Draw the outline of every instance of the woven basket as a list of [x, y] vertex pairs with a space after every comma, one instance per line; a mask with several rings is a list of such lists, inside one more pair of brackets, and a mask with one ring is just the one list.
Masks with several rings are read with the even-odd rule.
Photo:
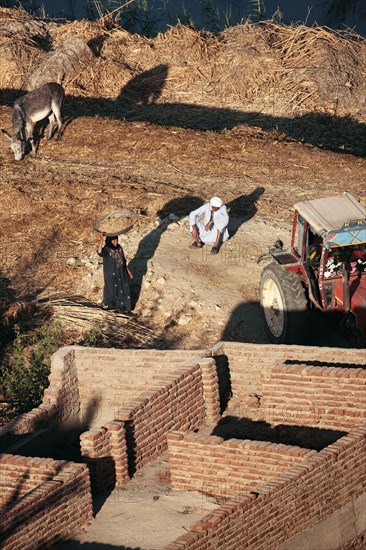
[[95, 219], [93, 223], [93, 227], [95, 230], [104, 234], [107, 236], [117, 236], [124, 233], [128, 232], [134, 224], [138, 216], [133, 212], [129, 210], [115, 210], [115, 211], [104, 213], [99, 216]]

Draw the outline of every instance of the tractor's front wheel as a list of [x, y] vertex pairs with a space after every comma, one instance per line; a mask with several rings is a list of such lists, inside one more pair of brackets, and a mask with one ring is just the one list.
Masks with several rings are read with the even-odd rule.
[[302, 343], [306, 336], [308, 321], [309, 309], [304, 287], [300, 278], [283, 268], [278, 264], [272, 263], [265, 267], [262, 273], [261, 279], [260, 294], [261, 305], [264, 316], [267, 331], [272, 342], [280, 344], [282, 343], [291, 344]]

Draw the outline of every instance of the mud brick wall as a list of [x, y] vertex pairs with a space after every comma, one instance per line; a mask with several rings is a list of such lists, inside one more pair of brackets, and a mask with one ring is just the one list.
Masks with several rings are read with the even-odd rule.
[[293, 446], [255, 441], [232, 439], [225, 442], [222, 437], [200, 435], [195, 433], [185, 434], [181, 432], [174, 432], [168, 435], [168, 455], [170, 467], [172, 489], [177, 490], [199, 491], [221, 497], [239, 498], [244, 492], [257, 491], [260, 486], [288, 470], [293, 466], [304, 461], [307, 457], [318, 454], [317, 452]]
[[0, 428], [0, 448], [4, 449], [12, 435], [18, 435], [32, 433], [41, 428], [48, 426], [53, 423], [61, 423], [78, 415], [80, 407], [75, 361], [75, 348], [70, 346], [61, 348], [52, 356], [51, 371], [49, 378], [49, 387], [45, 390], [43, 399], [41, 405], [22, 415]]
[[277, 547], [300, 532], [316, 524], [366, 491], [366, 431], [358, 428], [320, 452], [312, 455], [272, 481], [258, 488], [256, 493], [244, 495], [238, 499], [228, 501], [198, 522], [191, 526], [190, 531], [167, 546], [164, 550], [215, 550], [219, 548], [223, 550], [236, 550], [241, 547], [250, 550], [266, 550]]
[[81, 412], [81, 419], [86, 418], [89, 426], [102, 426], [106, 422], [118, 417], [118, 409], [123, 408], [145, 391], [152, 387], [160, 386], [166, 375], [173, 371], [180, 365], [193, 357], [197, 358], [202, 357], [204, 352], [179, 350], [175, 351], [98, 349], [78, 347], [76, 351], [76, 363]]
[[3, 550], [8, 550], [16, 548], [25, 548], [29, 550], [47, 547], [57, 541], [70, 536], [92, 520], [92, 506], [89, 476], [86, 465], [48, 459], [33, 458], [2, 454], [0, 458], [0, 474], [2, 510], [0, 517], [0, 545]]
[[50, 385], [45, 391], [42, 404], [28, 413], [22, 415], [0, 428], [0, 449], [5, 451], [11, 443], [14, 435], [30, 434], [41, 428], [48, 427], [54, 423], [62, 424], [68, 421], [77, 421], [89, 427], [95, 426], [99, 427], [114, 419], [115, 412], [148, 388], [160, 386], [162, 378], [188, 359], [201, 357], [206, 353], [198, 350], [172, 350], [167, 352], [156, 350], [109, 350], [76, 346], [68, 346], [59, 349], [52, 357], [50, 378]]
[[167, 447], [167, 434], [173, 430], [191, 430], [196, 429], [205, 424], [206, 413], [201, 368], [196, 362], [183, 366], [168, 375], [162, 385], [145, 392], [123, 409], [118, 409], [118, 419], [124, 422], [126, 430], [130, 470], [131, 474], [149, 461], [166, 451]]
[[235, 407], [237, 416], [252, 416], [253, 412], [248, 404], [251, 396], [262, 396], [263, 392], [262, 381], [262, 375], [268, 374], [274, 365], [290, 361], [303, 364], [309, 362], [318, 365], [323, 362], [329, 364], [335, 363], [339, 366], [350, 364], [365, 365], [365, 350], [318, 347], [299, 346], [246, 344], [231, 342], [220, 342], [212, 348], [212, 356], [227, 356], [230, 375], [232, 396], [231, 408]]
[[125, 427], [123, 422], [107, 422], [104, 427], [96, 429], [92, 429], [83, 433], [80, 437], [81, 453], [89, 468], [92, 489], [94, 493], [98, 493], [106, 489], [115, 485], [122, 485], [129, 480], [127, 448]]
[[262, 392], [263, 396], [262, 402], [264, 419], [274, 424], [291, 424], [339, 430], [349, 430], [356, 427], [366, 427], [366, 369], [358, 368], [341, 368], [299, 365], [280, 365], [273, 367], [270, 371], [263, 374]]

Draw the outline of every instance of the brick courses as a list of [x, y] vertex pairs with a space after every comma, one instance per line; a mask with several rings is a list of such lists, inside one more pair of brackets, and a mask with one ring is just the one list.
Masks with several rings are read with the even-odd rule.
[[239, 498], [244, 492], [257, 491], [260, 486], [287, 471], [294, 465], [302, 462], [307, 458], [318, 453], [298, 447], [259, 441], [232, 439], [225, 441], [220, 437], [203, 435], [196, 433], [171, 432], [168, 436], [168, 451], [172, 488], [176, 490], [193, 490], [221, 497]]
[[320, 521], [366, 490], [366, 470], [365, 466], [366, 446], [366, 434], [364, 429], [355, 429], [349, 434], [318, 453], [312, 454], [301, 463], [281, 474], [274, 480], [258, 488], [255, 493], [242, 495], [234, 500], [230, 500], [192, 526], [190, 531], [167, 546], [164, 550], [218, 550], [235, 550], [242, 549], [265, 550], [278, 547], [281, 543]]
[[274, 365], [287, 362], [296, 362], [300, 364], [311, 363], [319, 365], [330, 364], [337, 364], [341, 367], [347, 364], [365, 365], [365, 350], [300, 346], [245, 344], [234, 342], [220, 342], [212, 347], [212, 356], [227, 356], [229, 363], [232, 396], [232, 408], [235, 401], [237, 416], [244, 416], [253, 417], [258, 420], [262, 417], [257, 415], [262, 413], [263, 409], [259, 411], [251, 406], [251, 397], [257, 395], [262, 397], [263, 391], [262, 383], [264, 375], [269, 373]]
[[23, 548], [29, 550], [44, 548], [77, 532], [92, 520], [92, 504], [90, 490], [89, 474], [86, 465], [69, 462], [2, 454], [0, 458], [1, 507], [0, 522], [0, 545], [3, 550], [10, 550], [16, 548]]
[[358, 368], [344, 368], [298, 365], [277, 365], [262, 375], [262, 402], [264, 419], [275, 424], [283, 423], [332, 429], [349, 430], [356, 426], [366, 427], [366, 369]]
[[[0, 429], [0, 443], [6, 444], [8, 435], [31, 434], [39, 429], [77, 420], [88, 428], [80, 437], [81, 454], [89, 469], [95, 492], [116, 484], [123, 485], [136, 470], [166, 450], [168, 437], [173, 489], [194, 489], [231, 498], [167, 548], [198, 550], [221, 548], [225, 550], [274, 547], [321, 520], [365, 490], [365, 433], [361, 430], [365, 421], [365, 375], [363, 350], [246, 344], [219, 342], [210, 350], [104, 350], [74, 346], [61, 349], [53, 356], [49, 387], [40, 406]], [[64, 470], [55, 481], [47, 469], [22, 477], [25, 465], [36, 469], [38, 459], [11, 456], [8, 460], [13, 469], [7, 475], [0, 460], [0, 488], [10, 487], [11, 492], [3, 490], [4, 503], [18, 487], [17, 500], [12, 504], [22, 522], [14, 528], [8, 514], [4, 528], [11, 526], [14, 545], [24, 543], [22, 523], [29, 541], [55, 541], [61, 535], [63, 515], [57, 507], [59, 497], [64, 510], [70, 503], [71, 528], [80, 529], [82, 507], [76, 512], [79, 486], [86, 490], [80, 501], [87, 503], [90, 493], [78, 479], [88, 475], [84, 465], [73, 465], [84, 470]], [[230, 440], [187, 432], [216, 424], [220, 418], [220, 403], [226, 402], [231, 387], [230, 408], [236, 407], [237, 416], [277, 423], [353, 431], [319, 452], [266, 442]], [[33, 497], [37, 494], [41, 506], [39, 523], [30, 524], [17, 505], [30, 505], [31, 514], [36, 514]], [[47, 533], [41, 530], [49, 511], [60, 531]], [[72, 487], [72, 477], [78, 482]]]

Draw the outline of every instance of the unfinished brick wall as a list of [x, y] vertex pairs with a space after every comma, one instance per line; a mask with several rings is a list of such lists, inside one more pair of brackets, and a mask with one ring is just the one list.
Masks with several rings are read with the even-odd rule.
[[164, 377], [189, 359], [203, 357], [205, 352], [197, 350], [171, 350], [167, 351], [151, 350], [123, 350], [92, 348], [77, 346], [68, 346], [59, 349], [52, 357], [49, 387], [45, 391], [41, 405], [0, 428], [0, 442], [5, 448], [10, 435], [31, 433], [52, 423], [62, 424], [67, 421], [77, 420], [84, 425], [102, 426], [103, 423], [113, 420], [115, 411], [124, 406], [149, 387], [159, 387]]
[[131, 474], [149, 461], [163, 453], [167, 448], [167, 435], [170, 431], [179, 429], [192, 430], [204, 425], [206, 410], [203, 391], [201, 368], [196, 362], [190, 365], [182, 366], [170, 374], [161, 386], [145, 392], [123, 409], [118, 410], [118, 420], [124, 421], [127, 434], [127, 439], [130, 469]]
[[314, 525], [366, 491], [366, 431], [359, 428], [318, 453], [313, 454], [297, 465], [270, 482], [258, 488], [256, 494], [252, 493], [235, 500], [230, 500], [192, 526], [190, 531], [167, 546], [165, 550], [215, 550], [219, 548], [223, 550], [235, 550], [242, 548], [257, 550], [265, 550], [275, 548], [298, 533]]
[[30, 550], [40, 548], [45, 548], [58, 540], [69, 537], [73, 533], [78, 531], [92, 519], [92, 505], [88, 470], [86, 465], [48, 459], [42, 459], [2, 454], [0, 458], [0, 483], [2, 511], [0, 518], [0, 545], [3, 550], [9, 550], [15, 548], [26, 548]]
[[202, 356], [204, 352], [187, 350], [160, 351], [156, 350], [134, 350], [98, 349], [77, 347], [75, 350], [77, 377], [80, 398], [81, 418], [88, 418], [87, 425], [92, 426], [99, 426], [118, 417], [118, 410], [123, 408], [147, 390], [159, 387], [163, 384], [167, 376], [183, 363], [194, 357], [198, 358]]
[[80, 409], [80, 403], [75, 362], [75, 348], [71, 347], [64, 347], [55, 352], [52, 357], [51, 370], [49, 377], [49, 387], [45, 390], [43, 399], [41, 405], [22, 415], [0, 428], [0, 449], [6, 448], [8, 442], [14, 435], [18, 435], [32, 433], [39, 429], [55, 423], [59, 424], [67, 420], [78, 416]]
[[97, 491], [117, 483], [122, 485], [134, 471], [167, 449], [166, 436], [171, 429], [194, 429], [208, 422], [216, 422], [219, 416], [218, 389], [216, 367], [213, 359], [203, 359], [203, 351], [177, 351], [93, 349], [76, 346], [61, 349], [53, 356], [49, 387], [45, 392], [42, 405], [17, 420], [17, 430], [25, 430], [27, 434], [50, 422], [62, 423], [67, 421], [91, 428], [82, 434], [80, 440], [81, 453], [90, 468], [93, 490]]
[[[165, 451], [167, 447], [166, 436], [173, 429], [195, 429], [208, 422], [215, 422], [219, 419], [218, 386], [215, 362], [211, 359], [197, 359], [187, 364], [172, 364], [168, 359], [172, 357], [177, 360], [177, 354], [162, 354], [158, 352], [157, 365], [146, 374], [145, 380], [151, 380], [159, 368], [158, 379], [153, 378], [154, 386], [146, 384], [143, 392], [135, 394], [134, 398], [123, 408], [122, 403], [113, 407], [115, 422], [104, 422], [101, 428], [95, 428], [83, 433], [80, 438], [82, 455], [90, 468], [93, 490], [100, 490], [115, 483], [122, 484], [139, 468]], [[182, 353], [183, 358], [192, 354]], [[144, 351], [144, 358], [155, 354], [148, 355]], [[130, 380], [134, 375], [129, 371]], [[142, 367], [147, 368], [146, 361]]]
[[81, 453], [89, 468], [90, 475], [93, 492], [97, 493], [115, 485], [122, 485], [129, 480], [129, 471], [126, 434], [124, 422], [107, 422], [103, 428], [92, 429], [82, 433], [80, 437]]
[[274, 365], [291, 361], [303, 364], [310, 362], [314, 365], [318, 365], [322, 363], [332, 364], [340, 366], [348, 364], [365, 365], [365, 350], [318, 347], [274, 345], [245, 344], [233, 342], [220, 342], [212, 347], [212, 356], [226, 356], [229, 364], [232, 396], [231, 407], [235, 407], [237, 416], [246, 416], [260, 418], [256, 415], [262, 412], [251, 406], [250, 401], [251, 396], [262, 396], [263, 392], [262, 381], [262, 375], [268, 374]]
[[220, 437], [203, 435], [195, 433], [174, 432], [168, 435], [168, 451], [172, 488], [176, 490], [200, 491], [209, 494], [221, 497], [239, 498], [244, 492], [257, 491], [260, 486], [287, 471], [293, 466], [302, 462], [309, 457], [317, 454], [317, 452], [294, 446], [256, 441], [232, 439], [225, 441]]
[[340, 430], [349, 430], [357, 426], [366, 427], [366, 369], [358, 368], [342, 368], [300, 365], [279, 365], [267, 370], [262, 376], [262, 403], [264, 419], [275, 424], [290, 424]]

